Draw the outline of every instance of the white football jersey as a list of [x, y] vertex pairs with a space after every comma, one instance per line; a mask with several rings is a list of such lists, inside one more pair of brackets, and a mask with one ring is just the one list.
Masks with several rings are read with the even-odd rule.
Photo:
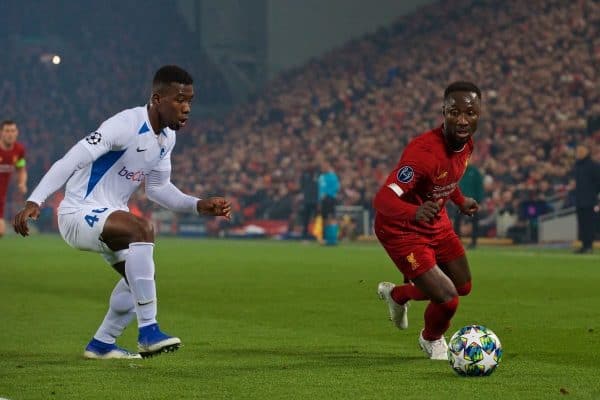
[[130, 197], [152, 170], [161, 171], [171, 171], [170, 155], [176, 140], [176, 133], [168, 128], [163, 129], [159, 135], [155, 134], [151, 127], [146, 106], [123, 110], [107, 120], [94, 132], [79, 141], [93, 156], [93, 163], [84, 168], [76, 170], [68, 180], [66, 186], [65, 197], [59, 208], [59, 213], [67, 213], [79, 208], [83, 205], [95, 205], [128, 210], [127, 203]]

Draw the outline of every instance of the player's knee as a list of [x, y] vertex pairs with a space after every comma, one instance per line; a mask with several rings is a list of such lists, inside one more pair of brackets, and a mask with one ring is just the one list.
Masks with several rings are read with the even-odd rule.
[[134, 231], [130, 242], [148, 242], [153, 243], [155, 237], [154, 228], [151, 222], [145, 219], [139, 218], [136, 222]]
[[441, 290], [437, 293], [433, 294], [430, 298], [430, 300], [434, 302], [439, 304], [446, 303], [450, 301], [454, 298], [458, 298], [458, 294], [455, 287], [450, 285], [450, 286]]
[[456, 295], [446, 301], [442, 303], [438, 303], [438, 307], [442, 310], [447, 314], [449, 315], [453, 315], [456, 311], [458, 307], [459, 301], [459, 297], [460, 296]]
[[471, 291], [472, 287], [472, 285], [471, 281], [469, 281], [467, 282], [461, 286], [456, 288], [459, 296], [464, 296], [468, 295]]

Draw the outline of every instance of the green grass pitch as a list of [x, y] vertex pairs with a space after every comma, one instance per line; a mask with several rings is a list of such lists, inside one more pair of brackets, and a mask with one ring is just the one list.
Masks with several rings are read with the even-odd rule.
[[[155, 253], [159, 299], [159, 320], [164, 331], [180, 336], [185, 345], [176, 353], [145, 360], [85, 361], [80, 354], [105, 314], [108, 297], [118, 277], [99, 255], [70, 249], [58, 236], [36, 236], [25, 239], [12, 236], [0, 240], [0, 397], [11, 399], [458, 399], [509, 399], [600, 398], [600, 255], [576, 256], [564, 251], [509, 248], [482, 248], [468, 253], [474, 279], [473, 293], [462, 300], [449, 334], [470, 323], [484, 324], [496, 332], [504, 345], [504, 359], [498, 370], [488, 378], [463, 378], [456, 376], [447, 363], [426, 360], [417, 344], [425, 302], [412, 303], [409, 313], [410, 328], [399, 332], [387, 318], [387, 306], [375, 296], [377, 283], [382, 280], [400, 281], [401, 277], [378, 244], [344, 244], [333, 249], [298, 243], [159, 238]], [[135, 350], [136, 325], [127, 329], [119, 344]]]

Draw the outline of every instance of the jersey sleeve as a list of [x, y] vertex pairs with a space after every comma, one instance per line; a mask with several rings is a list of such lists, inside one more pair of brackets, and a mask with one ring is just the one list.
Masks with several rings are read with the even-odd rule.
[[410, 192], [417, 197], [421, 197], [416, 193], [415, 189], [420, 181], [430, 179], [435, 169], [435, 161], [428, 150], [417, 145], [411, 146], [409, 145], [404, 152], [396, 168], [389, 175], [384, 186], [395, 193], [399, 197]]
[[385, 182], [376, 195], [373, 204], [375, 209], [382, 214], [387, 216], [394, 217], [405, 220], [414, 220], [416, 217], [416, 212], [419, 206], [406, 201], [406, 196], [410, 194], [412, 198], [421, 199], [416, 190], [418, 183], [422, 180], [430, 178], [435, 167], [430, 155], [416, 146], [408, 146], [404, 152], [400, 161], [397, 166], [389, 175]]
[[89, 151], [94, 160], [111, 151], [123, 150], [126, 146], [128, 136], [135, 128], [130, 120], [125, 113], [120, 113], [104, 121], [98, 129], [79, 141], [85, 149]]
[[465, 198], [462, 192], [458, 186], [457, 186], [453, 192], [449, 196], [453, 203], [460, 207], [464, 204], [465, 200]]
[[17, 151], [17, 160], [15, 163], [15, 167], [18, 168], [23, 168], [26, 166], [25, 153], [26, 153], [24, 145], [20, 144]]

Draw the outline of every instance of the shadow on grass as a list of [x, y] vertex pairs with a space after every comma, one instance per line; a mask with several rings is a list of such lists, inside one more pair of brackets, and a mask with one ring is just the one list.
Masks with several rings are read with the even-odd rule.
[[[387, 370], [404, 367], [408, 364], [430, 362], [422, 356], [404, 356], [391, 353], [362, 351], [349, 349], [331, 350], [292, 348], [229, 348], [227, 349], [217, 349], [207, 352], [205, 361], [211, 364], [211, 368], [225, 367], [224, 360], [228, 363], [226, 367], [237, 371], [261, 369], [273, 370], [324, 369], [344, 367], [349, 368], [365, 368]], [[234, 366], [231, 366], [228, 360], [237, 360]]]

